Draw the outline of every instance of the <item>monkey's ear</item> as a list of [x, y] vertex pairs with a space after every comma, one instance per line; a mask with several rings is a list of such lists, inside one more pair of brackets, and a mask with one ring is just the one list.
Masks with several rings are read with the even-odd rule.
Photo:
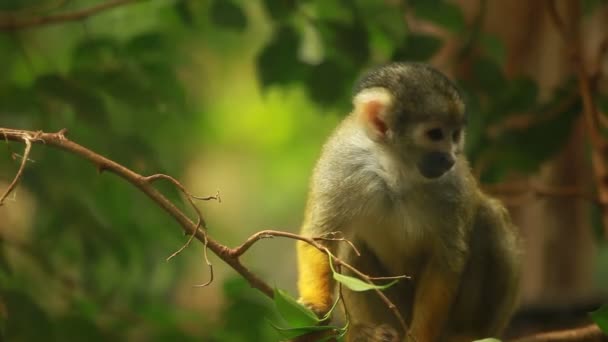
[[378, 87], [361, 90], [354, 98], [353, 102], [356, 116], [370, 138], [375, 141], [383, 141], [389, 128], [390, 120], [388, 113], [389, 109], [392, 105], [393, 97], [387, 89]]

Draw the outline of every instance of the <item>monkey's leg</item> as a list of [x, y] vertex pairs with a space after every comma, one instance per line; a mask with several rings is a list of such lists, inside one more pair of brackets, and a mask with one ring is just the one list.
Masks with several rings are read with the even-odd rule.
[[442, 334], [454, 299], [456, 289], [458, 285], [459, 276], [451, 271], [445, 270], [446, 267], [436, 266], [431, 262], [425, 269], [421, 275], [416, 285], [413, 312], [413, 318], [410, 328], [410, 332], [417, 342], [429, 342], [438, 341]]
[[302, 241], [297, 241], [297, 252], [299, 272], [298, 286], [300, 298], [300, 302], [304, 304], [320, 315], [322, 315], [329, 311], [332, 305], [332, 299], [333, 285], [328, 256], [314, 247]]

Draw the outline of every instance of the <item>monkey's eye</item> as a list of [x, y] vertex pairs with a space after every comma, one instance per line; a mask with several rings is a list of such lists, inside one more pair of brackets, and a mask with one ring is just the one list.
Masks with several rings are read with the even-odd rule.
[[452, 135], [453, 141], [457, 141], [460, 140], [461, 132], [461, 131], [462, 130], [458, 129], [454, 131]]
[[444, 137], [442, 130], [439, 128], [433, 128], [435, 129], [431, 129], [426, 132], [426, 136], [430, 139], [434, 141], [439, 141], [443, 139]]

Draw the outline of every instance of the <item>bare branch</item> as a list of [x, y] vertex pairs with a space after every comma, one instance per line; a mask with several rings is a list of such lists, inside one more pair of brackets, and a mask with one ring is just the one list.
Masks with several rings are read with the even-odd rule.
[[210, 277], [208, 281], [202, 284], [196, 285], [194, 286], [197, 287], [205, 287], [209, 285], [213, 282], [214, 278], [214, 273], [213, 266], [210, 261], [208, 255], [208, 250], [207, 246], [208, 242], [208, 236], [205, 231], [204, 237], [205, 239], [203, 243], [204, 245], [204, 258], [205, 262], [209, 269], [209, 271]]
[[161, 193], [153, 187], [148, 178], [133, 171], [66, 138], [64, 129], [56, 133], [50, 133], [0, 128], [0, 135], [4, 136], [5, 140], [24, 142], [28, 140], [33, 143], [43, 143], [49, 146], [61, 149], [84, 158], [92, 163], [99, 169], [111, 172], [132, 184], [145, 194], [178, 222], [187, 234], [191, 234], [205, 245], [221, 259], [236, 271], [254, 287], [269, 297], [273, 298], [273, 289], [265, 282], [242, 264], [239, 259], [229, 254], [230, 249], [214, 240], [199, 229], [199, 225], [191, 220], [179, 209]]
[[0, 30], [5, 31], [11, 31], [61, 23], [81, 20], [97, 14], [104, 11], [124, 5], [136, 2], [140, 0], [111, 0], [106, 2], [87, 8], [70, 12], [44, 16], [37, 16], [20, 18], [10, 17], [3, 17], [0, 23]]
[[[195, 196], [188, 192], [184, 186], [178, 181], [174, 178], [168, 175], [164, 174], [155, 174], [150, 176], [144, 177], [143, 180], [152, 183], [158, 180], [168, 180], [180, 190], [186, 197], [190, 205], [196, 213], [197, 217], [197, 223], [196, 221], [197, 230], [201, 227], [204, 229], [206, 229], [206, 224], [202, 214], [194, 202], [193, 199], [203, 200], [207, 201], [213, 199], [220, 201], [219, 190], [215, 196], [201, 197]], [[179, 254], [188, 247], [194, 238], [196, 231], [193, 231], [186, 243], [176, 251], [169, 256], [166, 260], [168, 261]], [[206, 257], [207, 264], [210, 263]], [[206, 235], [206, 231], [202, 233]]]
[[559, 186], [542, 184], [532, 181], [526, 180], [521, 182], [517, 182], [492, 184], [487, 184], [482, 186], [485, 191], [494, 195], [499, 196], [522, 197], [530, 195], [538, 197], [554, 197], [579, 198], [600, 205], [608, 204], [608, 203], [603, 203], [597, 195], [585, 190], [578, 186]]
[[[549, 14], [566, 46], [570, 55], [577, 77], [579, 92], [582, 100], [583, 108], [583, 115], [585, 120], [587, 136], [591, 144], [591, 158], [594, 176], [598, 191], [598, 195], [600, 199], [601, 203], [608, 203], [608, 167], [606, 157], [608, 150], [608, 141], [602, 134], [600, 129], [601, 123], [597, 121], [600, 115], [598, 107], [593, 98], [593, 78], [588, 71], [585, 62], [583, 54], [583, 45], [581, 40], [580, 23], [580, 2], [573, 2], [574, 13], [571, 14], [572, 22], [567, 26], [557, 10], [557, 0], [548, 0], [548, 6]], [[608, 210], [603, 210], [602, 215], [605, 237], [608, 238]]]
[[572, 91], [567, 95], [562, 98], [556, 106], [545, 112], [537, 113], [515, 113], [506, 117], [505, 119], [500, 121], [497, 123], [489, 125], [486, 130], [486, 135], [493, 140], [508, 131], [524, 131], [535, 125], [542, 124], [555, 118], [572, 106], [579, 100], [580, 95], [576, 91]]
[[541, 333], [512, 340], [512, 342], [594, 342], [594, 341], [598, 342], [607, 339], [597, 325], [592, 324], [582, 327], [573, 329], [549, 332]]
[[[193, 231], [189, 236], [188, 240], [181, 247], [166, 258], [167, 262], [179, 254], [188, 247], [191, 243], [196, 235], [196, 231]], [[206, 236], [206, 230], [201, 233], [205, 236]], [[197, 231], [199, 228], [199, 224], [197, 224]]]
[[15, 9], [0, 10], [0, 19], [7, 17], [13, 17], [26, 15], [30, 15], [34, 13], [40, 13], [49, 12], [57, 9], [65, 5], [69, 0], [54, 0], [56, 1], [51, 1], [39, 3], [36, 3], [26, 7], [22, 7]]
[[7, 197], [16, 187], [22, 177], [25, 167], [28, 160], [31, 149], [32, 144], [30, 138], [24, 136], [24, 142], [26, 146], [25, 147], [23, 155], [21, 157], [21, 162], [18, 170], [14, 178], [5, 191], [0, 197], [0, 206], [2, 206], [4, 201]]
[[333, 241], [344, 242], [348, 244], [353, 250], [357, 256], [361, 256], [361, 254], [354, 244], [343, 236], [342, 232], [337, 231], [335, 232], [330, 232], [323, 235], [319, 237], [312, 238], [316, 241]]

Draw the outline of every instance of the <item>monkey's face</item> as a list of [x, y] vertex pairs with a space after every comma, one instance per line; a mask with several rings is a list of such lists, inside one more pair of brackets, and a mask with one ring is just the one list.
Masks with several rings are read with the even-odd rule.
[[437, 179], [451, 170], [463, 148], [465, 115], [465, 108], [457, 88], [443, 74], [427, 65], [414, 63], [393, 63], [370, 72], [359, 81], [357, 94], [354, 99], [355, 111], [369, 137], [382, 146], [402, 162], [407, 169], [414, 168], [426, 179]]
[[409, 152], [416, 151], [413, 155], [416, 157], [416, 166], [421, 175], [428, 179], [436, 179], [452, 169], [458, 157], [462, 150], [463, 140], [463, 127], [459, 124], [449, 124], [435, 121], [418, 124], [414, 127], [413, 132], [412, 146]]

